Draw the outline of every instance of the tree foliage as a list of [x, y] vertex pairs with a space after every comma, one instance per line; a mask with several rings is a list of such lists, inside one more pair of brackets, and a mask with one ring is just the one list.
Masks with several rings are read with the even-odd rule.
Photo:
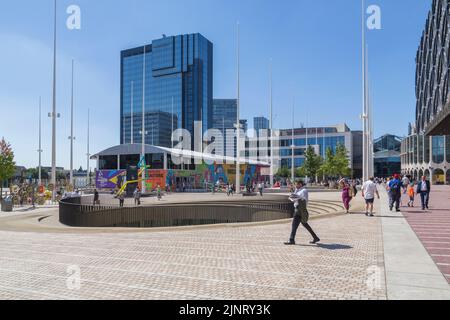
[[344, 145], [339, 144], [336, 148], [336, 153], [330, 147], [326, 151], [326, 158], [321, 166], [319, 170], [319, 174], [329, 177], [336, 178], [341, 176], [344, 177], [349, 176], [351, 172], [349, 159], [348, 156], [348, 151]]
[[323, 162], [323, 160], [321, 156], [316, 154], [314, 148], [311, 146], [309, 146], [306, 151], [305, 158], [305, 162], [302, 167], [298, 170], [299, 176], [303, 177], [306, 176], [311, 177], [315, 177], [318, 173], [321, 166]]
[[283, 178], [287, 178], [291, 176], [291, 171], [286, 167], [282, 167], [281, 169], [280, 167], [276, 174], [277, 177]]
[[7, 181], [13, 177], [15, 172], [14, 154], [12, 150], [11, 146], [3, 137], [0, 143], [0, 197], [3, 193], [3, 182]]

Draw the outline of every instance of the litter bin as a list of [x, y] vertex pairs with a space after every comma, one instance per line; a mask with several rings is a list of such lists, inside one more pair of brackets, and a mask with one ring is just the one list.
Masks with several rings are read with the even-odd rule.
[[9, 196], [1, 200], [1, 211], [6, 212], [12, 212], [13, 210], [13, 202], [12, 197]]

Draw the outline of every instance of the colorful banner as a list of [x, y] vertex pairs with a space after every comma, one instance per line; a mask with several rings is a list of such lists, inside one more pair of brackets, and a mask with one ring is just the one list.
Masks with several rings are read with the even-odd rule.
[[156, 190], [158, 186], [162, 189], [166, 189], [167, 170], [146, 170], [146, 190]]
[[101, 170], [96, 172], [96, 188], [101, 189], [115, 189], [116, 187], [120, 187], [122, 183], [126, 180], [126, 170]]
[[[227, 164], [223, 165], [209, 165], [204, 164], [196, 166], [196, 170], [146, 170], [146, 190], [155, 190], [159, 186], [163, 189], [170, 187], [171, 190], [179, 190], [183, 188], [190, 189], [202, 189], [206, 188], [207, 184], [234, 184], [236, 175], [236, 166]], [[97, 172], [96, 185], [98, 189], [114, 189], [126, 181], [126, 170], [102, 170]], [[241, 167], [241, 185], [254, 184], [264, 180], [262, 172], [264, 167], [253, 165], [247, 165], [243, 164]]]

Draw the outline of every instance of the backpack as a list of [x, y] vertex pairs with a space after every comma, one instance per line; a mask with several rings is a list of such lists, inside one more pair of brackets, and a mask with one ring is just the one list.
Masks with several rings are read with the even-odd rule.
[[398, 182], [397, 182], [393, 183], [393, 184], [390, 189], [393, 196], [397, 196], [399, 193], [400, 186]]

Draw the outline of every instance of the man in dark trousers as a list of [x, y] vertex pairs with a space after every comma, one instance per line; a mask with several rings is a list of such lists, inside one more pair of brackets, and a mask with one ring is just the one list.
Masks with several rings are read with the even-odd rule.
[[99, 204], [99, 194], [96, 188], [94, 191], [94, 196], [93, 205], [96, 206], [94, 205]]
[[308, 192], [304, 185], [303, 181], [299, 180], [296, 183], [296, 189], [294, 193], [289, 198], [294, 204], [295, 209], [292, 227], [292, 230], [289, 242], [286, 242], [285, 245], [296, 245], [295, 240], [298, 228], [301, 223], [305, 229], [309, 231], [313, 238], [311, 244], [315, 244], [321, 241], [320, 240], [308, 223], [309, 218], [309, 214], [307, 208], [309, 197]]
[[429, 201], [431, 189], [431, 184], [429, 180], [428, 181], [426, 176], [423, 176], [421, 181], [419, 182], [418, 183], [416, 193], [420, 195], [421, 199], [422, 206], [422, 210], [430, 209], [429, 208]]
[[400, 175], [395, 173], [394, 178], [394, 179], [390, 181], [388, 185], [389, 199], [389, 205], [390, 211], [392, 211], [395, 204], [395, 208], [397, 212], [400, 212], [401, 195], [402, 197], [401, 191], [403, 187], [403, 183], [400, 179]]

